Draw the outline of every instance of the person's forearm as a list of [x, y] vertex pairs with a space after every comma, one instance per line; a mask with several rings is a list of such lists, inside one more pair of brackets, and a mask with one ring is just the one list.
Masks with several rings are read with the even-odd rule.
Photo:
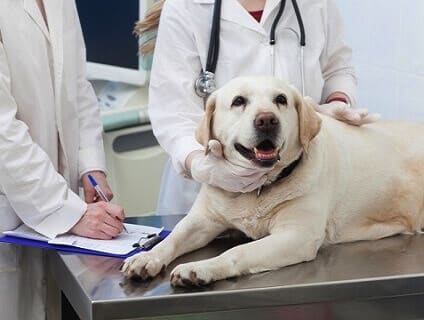
[[346, 95], [351, 106], [355, 107], [356, 101], [357, 82], [355, 72], [352, 61], [352, 49], [347, 45], [343, 30], [343, 21], [335, 0], [330, 0], [326, 2], [326, 9], [324, 12], [326, 24], [326, 38], [325, 47], [320, 58], [320, 62], [322, 67], [322, 73], [325, 81], [322, 93], [322, 99], [321, 103], [325, 103], [332, 94], [337, 93], [342, 93]]

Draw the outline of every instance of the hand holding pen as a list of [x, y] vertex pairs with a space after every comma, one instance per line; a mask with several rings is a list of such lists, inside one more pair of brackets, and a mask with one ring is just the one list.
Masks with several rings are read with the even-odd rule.
[[123, 208], [121, 206], [111, 203], [101, 202], [89, 203], [87, 206], [86, 210], [82, 215], [80, 219], [69, 231], [71, 233], [79, 236], [97, 239], [109, 240], [119, 236], [123, 228], [123, 221], [125, 217]]
[[[109, 203], [109, 201], [105, 194], [100, 187], [97, 182], [95, 178], [90, 174], [88, 174], [88, 178], [92, 186], [95, 190], [101, 200], [107, 203]], [[125, 225], [123, 225], [123, 229], [128, 233], [127, 229], [126, 229]], [[115, 218], [119, 220], [118, 216], [117, 218], [116, 216]]]
[[101, 200], [97, 192], [94, 188], [88, 176], [91, 175], [95, 180], [101, 189], [108, 200], [111, 201], [114, 196], [108, 183], [104, 172], [100, 171], [93, 170], [88, 172], [83, 175], [81, 179], [81, 183], [84, 193], [85, 202], [89, 204], [96, 202]]

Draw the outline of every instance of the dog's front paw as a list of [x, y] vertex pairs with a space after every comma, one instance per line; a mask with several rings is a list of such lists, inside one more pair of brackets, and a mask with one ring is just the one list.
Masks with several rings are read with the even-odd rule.
[[203, 286], [209, 284], [214, 281], [213, 275], [211, 271], [205, 263], [199, 262], [194, 262], [178, 265], [171, 273], [171, 285], [175, 287], [176, 286], [188, 287], [197, 286]]
[[166, 264], [156, 255], [152, 254], [149, 252], [143, 252], [136, 255], [130, 257], [125, 260], [121, 270], [127, 278], [140, 278], [144, 280], [154, 277], [166, 268]]

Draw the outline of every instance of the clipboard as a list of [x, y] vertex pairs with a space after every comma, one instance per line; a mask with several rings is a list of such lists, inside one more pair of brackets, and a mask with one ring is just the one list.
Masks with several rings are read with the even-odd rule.
[[[45, 241], [35, 240], [7, 235], [0, 238], [0, 242], [18, 245], [23, 246], [27, 246], [45, 249], [55, 250], [57, 251], [71, 253], [80, 254], [84, 254], [124, 259], [129, 257], [140, 252], [150, 250], [153, 246], [147, 250], [140, 247], [134, 249], [126, 254], [121, 255], [99, 251], [80, 248], [66, 245], [50, 244]], [[167, 237], [171, 232], [167, 230], [163, 230], [159, 235], [161, 239], [158, 243]]]

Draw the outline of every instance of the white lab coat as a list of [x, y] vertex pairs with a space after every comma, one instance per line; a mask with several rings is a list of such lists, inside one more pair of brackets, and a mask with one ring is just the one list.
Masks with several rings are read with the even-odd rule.
[[[0, 0], [0, 231], [11, 229], [23, 222], [42, 234], [51, 237], [67, 231], [80, 219], [87, 206], [77, 195], [80, 175], [94, 169], [105, 170], [102, 137], [102, 127], [96, 98], [91, 86], [85, 79], [85, 49], [74, 0], [44, 0], [48, 23], [47, 27], [35, 0]], [[33, 313], [31, 319], [44, 319], [42, 304], [29, 301], [43, 301], [42, 255], [19, 254], [20, 249], [0, 243], [0, 318], [5, 319], [25, 319], [35, 308], [41, 311]], [[26, 288], [32, 282], [22, 283], [28, 276], [21, 274], [27, 266], [33, 266], [33, 289]], [[15, 297], [19, 299], [19, 315], [17, 309]], [[24, 296], [22, 289], [33, 294]]]
[[[196, 195], [193, 190], [198, 188], [194, 182], [182, 177], [185, 171], [185, 158], [194, 150], [204, 149], [195, 139], [194, 132], [203, 113], [202, 99], [197, 97], [193, 89], [195, 80], [206, 63], [214, 0], [170, 0], [165, 3], [161, 17], [151, 75], [149, 95], [149, 112], [155, 135], [172, 160], [173, 168], [168, 165], [164, 172], [158, 210], [160, 214], [176, 214], [187, 213]], [[306, 32], [306, 47], [304, 52], [305, 80], [305, 94], [322, 103], [332, 93], [338, 91], [344, 92], [355, 103], [356, 78], [351, 63], [351, 50], [343, 41], [342, 22], [334, 0], [298, 0]], [[251, 75], [272, 75], [271, 48], [269, 41], [270, 30], [280, 4], [280, 0], [267, 0], [260, 24], [235, 0], [222, 0], [220, 47], [216, 73], [217, 88], [236, 76]], [[275, 72], [274, 76], [288, 80], [300, 89], [301, 85], [300, 48], [299, 42], [300, 30], [291, 1], [287, 1], [285, 10], [276, 29], [275, 62]]]

